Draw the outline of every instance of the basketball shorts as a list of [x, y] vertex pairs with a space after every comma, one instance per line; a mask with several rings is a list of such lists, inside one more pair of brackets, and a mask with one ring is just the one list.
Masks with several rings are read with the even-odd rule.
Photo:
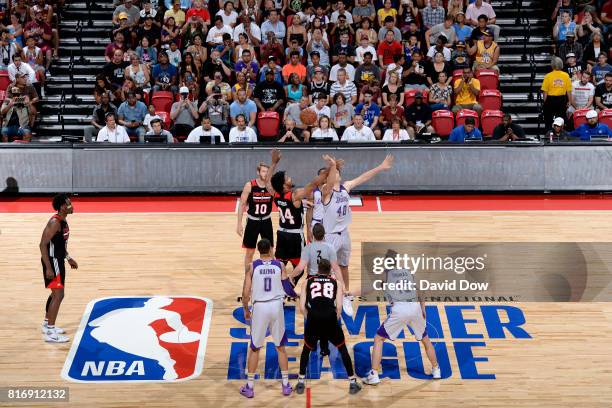
[[287, 341], [285, 333], [285, 326], [283, 304], [282, 298], [264, 302], [256, 302], [253, 304], [251, 320], [251, 340], [250, 345], [251, 349], [255, 351], [261, 348], [265, 345], [265, 340], [268, 330], [273, 339], [275, 346], [279, 347], [285, 345]]
[[389, 314], [386, 319], [378, 329], [377, 334], [383, 337], [394, 341], [402, 331], [408, 325], [413, 332], [416, 340], [420, 341], [423, 337], [427, 335], [426, 328], [426, 321], [423, 315], [421, 307], [418, 302], [397, 302], [392, 305]]
[[50, 257], [50, 261], [52, 269], [54, 273], [54, 277], [50, 279], [46, 277], [45, 271], [45, 267], [44, 262], [41, 257], [41, 262], [45, 287], [49, 289], [57, 289], [64, 288], [65, 282], [65, 266], [64, 259], [61, 259]]
[[348, 229], [346, 229], [341, 232], [337, 233], [329, 233], [325, 235], [325, 241], [333, 247], [336, 252], [337, 256], [337, 261], [339, 266], [348, 266], [350, 258], [351, 252], [351, 242], [350, 235]]
[[277, 231], [277, 244], [275, 252], [275, 257], [280, 260], [290, 262], [295, 266], [297, 266], [300, 260], [302, 248], [304, 247], [303, 233], [295, 233], [283, 231]]
[[268, 239], [271, 243], [272, 246], [274, 246], [274, 238], [272, 222], [271, 218], [264, 220], [253, 220], [247, 217], [247, 220], [243, 235], [243, 239], [242, 246], [249, 249], [255, 249], [258, 241], [259, 237]]
[[328, 313], [318, 313], [312, 310], [308, 314], [305, 326], [304, 337], [305, 345], [312, 350], [316, 348], [317, 342], [322, 339], [331, 342], [335, 347], [339, 347], [346, 342], [343, 331], [336, 314], [335, 311]]

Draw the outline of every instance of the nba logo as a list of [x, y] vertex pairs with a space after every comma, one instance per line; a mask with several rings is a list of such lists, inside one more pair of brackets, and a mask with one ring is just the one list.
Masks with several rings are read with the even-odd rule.
[[67, 380], [78, 382], [167, 382], [182, 381], [197, 377], [202, 373], [207, 339], [212, 312], [212, 301], [205, 298], [190, 296], [157, 296], [153, 297], [112, 297], [93, 300], [88, 304], [80, 325], [62, 371], [62, 377]]

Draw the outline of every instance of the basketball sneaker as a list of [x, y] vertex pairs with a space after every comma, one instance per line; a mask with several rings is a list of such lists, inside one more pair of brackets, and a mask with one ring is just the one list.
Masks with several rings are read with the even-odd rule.
[[240, 390], [240, 394], [246, 397], [247, 398], [253, 398], [254, 396], [254, 389], [249, 387], [248, 384], [245, 384]]
[[48, 329], [44, 336], [45, 342], [56, 343], [64, 343], [69, 341], [69, 338], [58, 333], [56, 330], [52, 329]]
[[353, 296], [351, 295], [345, 295], [343, 298], [343, 307], [342, 305], [343, 310], [347, 315], [352, 316], [353, 316], [354, 312], [352, 304]]
[[[48, 326], [47, 323], [42, 322], [44, 323], [41, 325], [42, 333], [45, 334], [46, 334], [48, 330]], [[64, 334], [65, 332], [65, 330], [64, 329], [59, 327], [55, 327], [55, 331], [59, 334]]]
[[282, 385], [282, 394], [285, 396], [290, 396], [293, 390], [291, 384], [287, 383], [287, 385]]
[[381, 381], [378, 375], [379, 374], [373, 371], [375, 370], [370, 370], [367, 377], [363, 379], [364, 384], [370, 385], [374, 385], [374, 386], [380, 383]]
[[298, 383], [296, 385], [295, 392], [298, 394], [303, 394], [305, 390], [305, 385], [304, 381], [299, 381], [298, 379]]
[[437, 366], [432, 368], [432, 373], [433, 379], [441, 379], [441, 370], [439, 366]]
[[349, 394], [353, 395], [361, 391], [362, 387], [357, 381], [356, 379], [352, 379], [350, 382], [349, 389]]

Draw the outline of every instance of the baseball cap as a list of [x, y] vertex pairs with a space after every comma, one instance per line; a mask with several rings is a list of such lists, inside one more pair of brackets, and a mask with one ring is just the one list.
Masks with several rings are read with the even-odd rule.
[[189, 94], [189, 88], [185, 86], [184, 86], [180, 88], [179, 93], [182, 94]]
[[566, 56], [566, 59], [572, 57], [576, 58], [574, 57], [576, 57], [575, 53], [570, 53], [572, 52], [568, 53]]
[[564, 125], [564, 119], [560, 117], [554, 118], [553, 125], [563, 127]]
[[266, 76], [270, 75], [274, 76], [275, 74], [275, 72], [269, 69], [270, 70], [267, 70], [265, 74]]
[[414, 99], [419, 98], [423, 98], [423, 96], [421, 92], [417, 92], [414, 97], [416, 98]]
[[268, 57], [268, 62], [272, 61], [276, 61], [275, 57], [271, 55]]
[[466, 45], [464, 41], [459, 41], [456, 43], [456, 47], [464, 47], [465, 49]]
[[589, 110], [586, 114], [586, 118], [589, 119], [593, 118], [597, 118], [598, 116], [597, 112], [594, 110]]
[[212, 93], [217, 94], [221, 93], [221, 89], [218, 85], [214, 85], [212, 88]]
[[573, 31], [569, 31], [566, 33], [566, 37], [575, 37], [575, 33]]
[[492, 37], [493, 35], [492, 31], [489, 29], [486, 29], [483, 31], [482, 32], [484, 36]]
[[316, 73], [317, 72], [323, 72], [323, 68], [319, 66], [318, 66], [314, 68], [314, 72]]
[[120, 20], [123, 19], [128, 19], [128, 14], [125, 12], [120, 12], [118, 16], [118, 17]]

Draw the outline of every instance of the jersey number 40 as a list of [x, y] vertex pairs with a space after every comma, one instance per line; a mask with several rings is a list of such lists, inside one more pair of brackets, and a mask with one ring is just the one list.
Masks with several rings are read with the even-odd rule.
[[323, 296], [327, 298], [334, 299], [334, 284], [330, 282], [323, 282], [325, 283], [317, 282], [313, 282], [310, 287], [311, 295], [311, 299], [321, 296]]

